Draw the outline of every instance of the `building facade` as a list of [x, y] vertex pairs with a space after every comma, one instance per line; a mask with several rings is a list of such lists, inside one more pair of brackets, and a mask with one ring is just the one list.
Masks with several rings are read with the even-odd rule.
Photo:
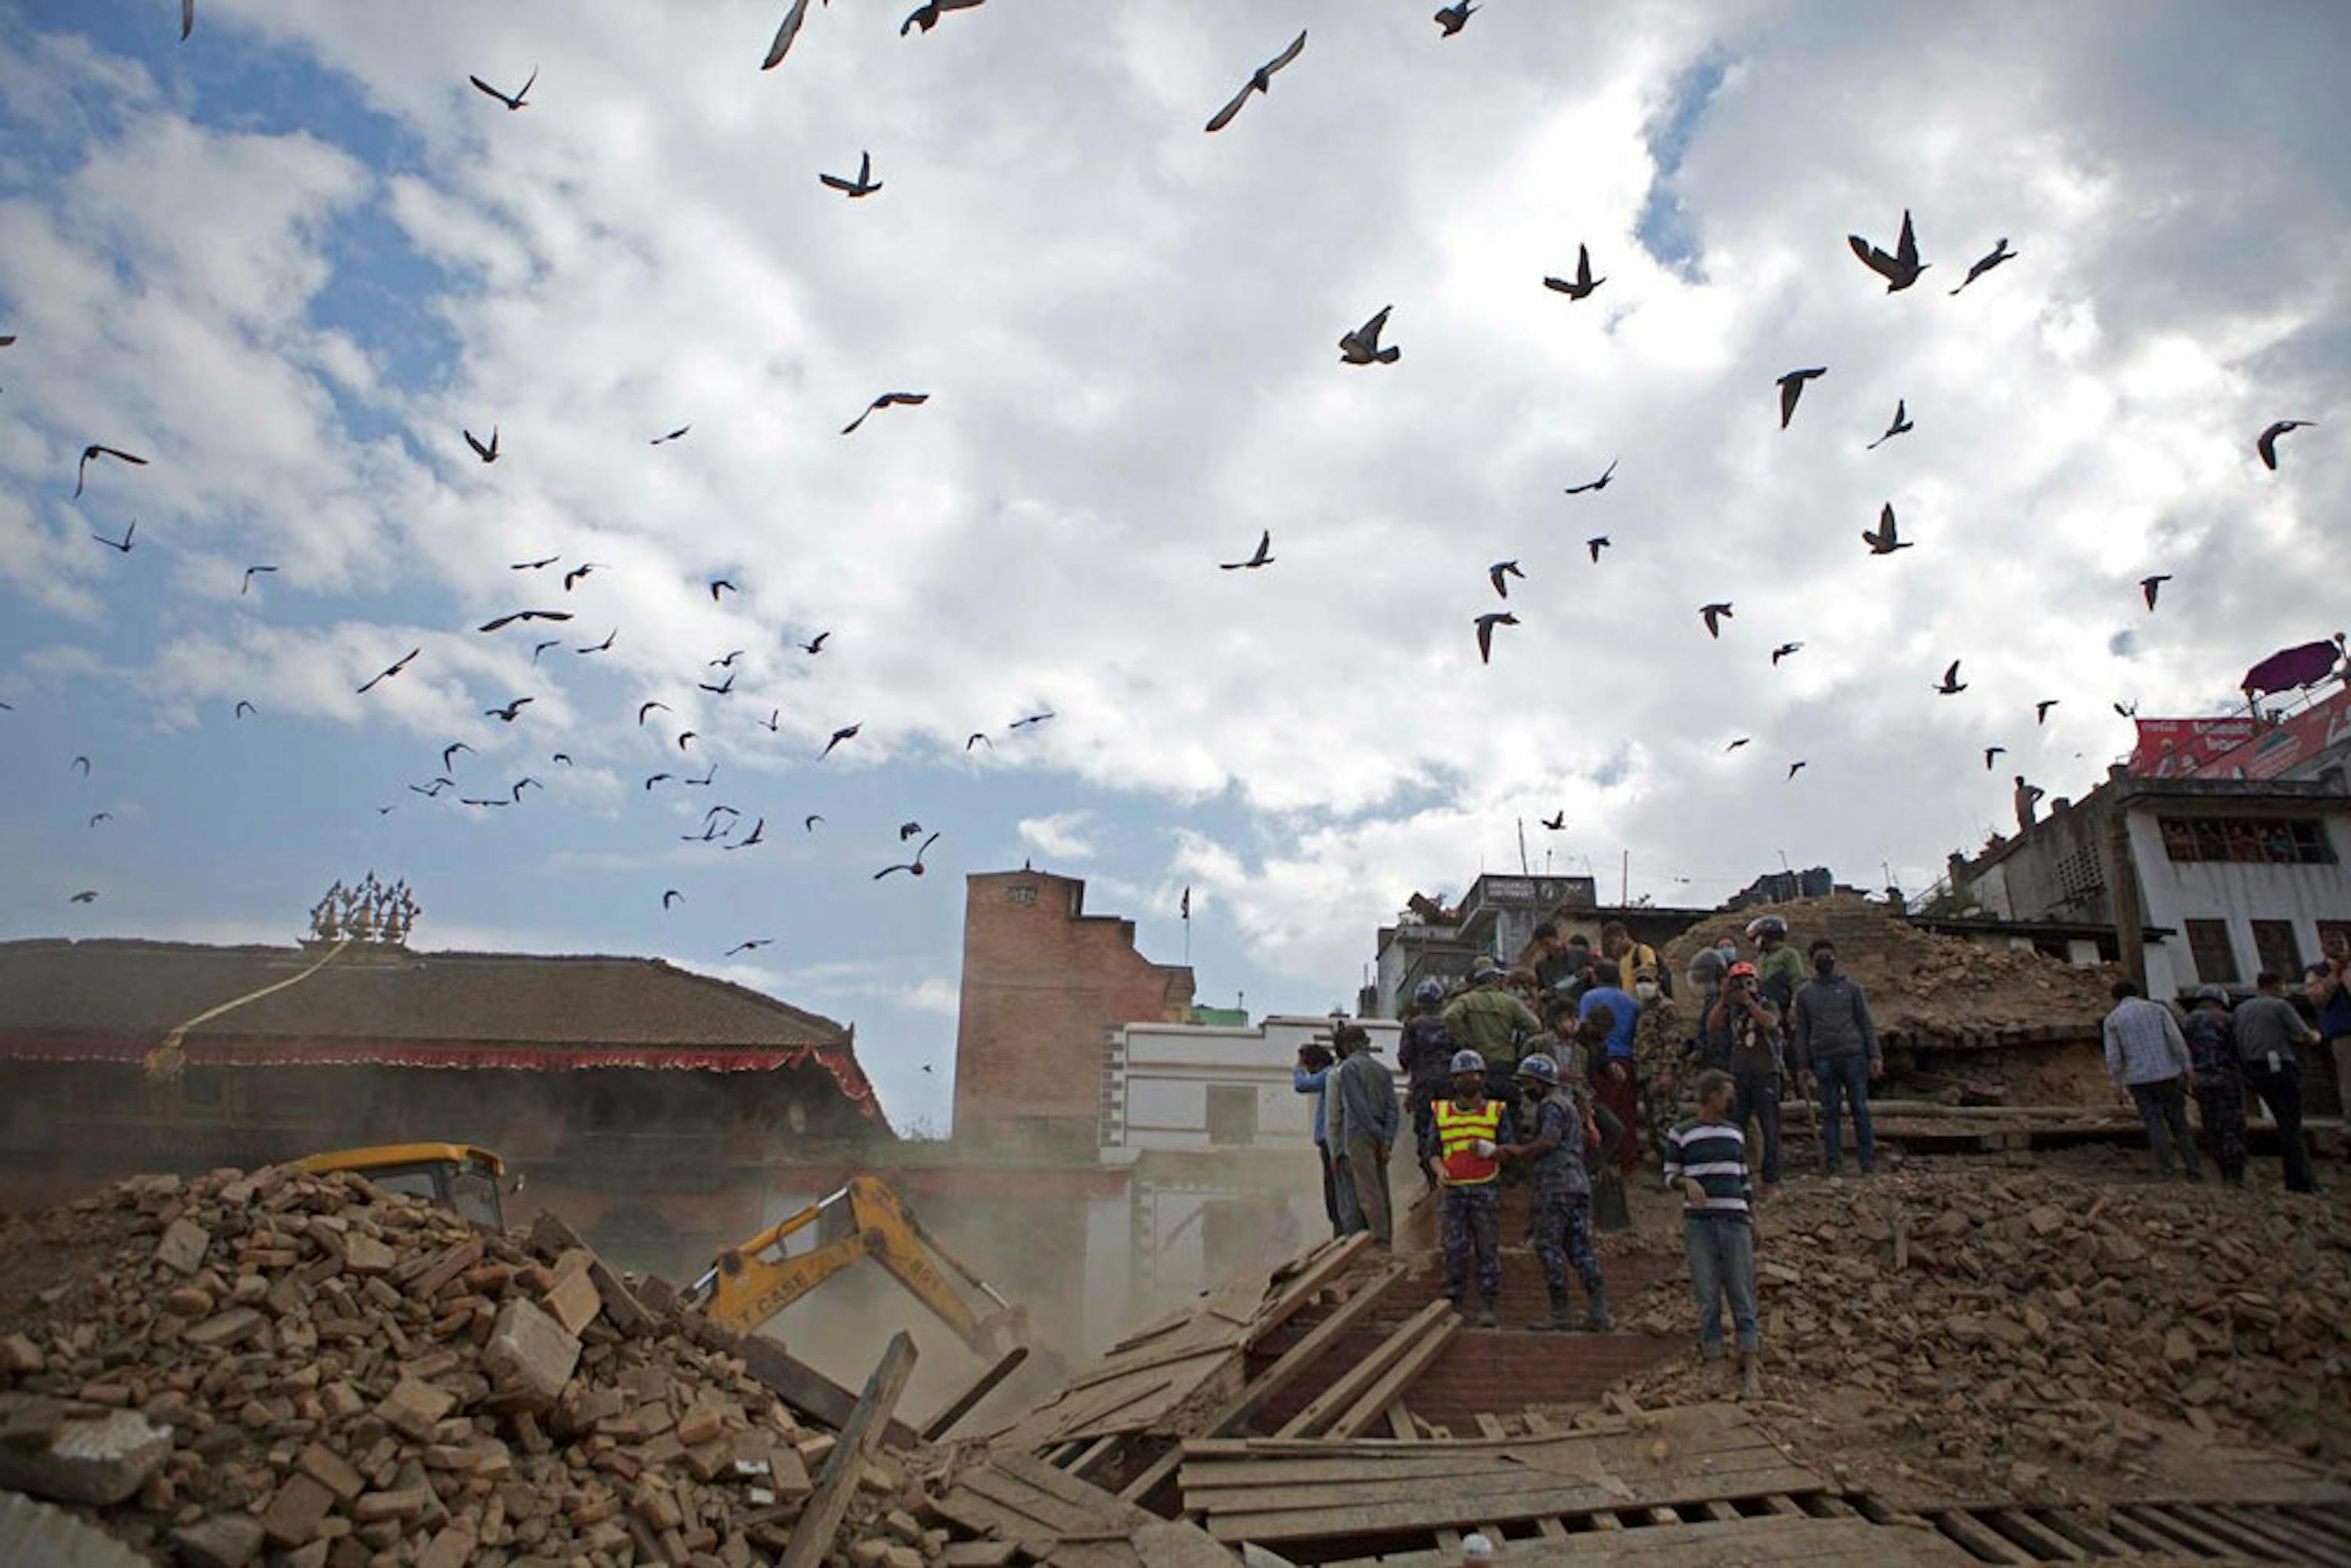
[[1597, 946], [1604, 925], [1620, 921], [1636, 941], [1659, 948], [1714, 911], [1642, 904], [1612, 906], [1598, 904], [1593, 877], [1488, 875], [1477, 877], [1457, 907], [1446, 907], [1417, 894], [1397, 924], [1379, 928], [1373, 982], [1359, 1000], [1359, 1010], [1370, 1017], [1398, 1019], [1408, 1016], [1412, 993], [1423, 980], [1434, 978], [1449, 989], [1465, 979], [1473, 961], [1482, 954], [1510, 965], [1525, 947], [1538, 925], [1549, 920], [1566, 936], [1583, 935]]

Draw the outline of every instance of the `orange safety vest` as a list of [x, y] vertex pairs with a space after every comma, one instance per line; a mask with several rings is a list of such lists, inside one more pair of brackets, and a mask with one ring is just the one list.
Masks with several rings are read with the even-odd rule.
[[1436, 1101], [1434, 1113], [1440, 1144], [1440, 1167], [1447, 1186], [1482, 1185], [1495, 1181], [1499, 1166], [1498, 1157], [1479, 1155], [1471, 1146], [1477, 1140], [1498, 1143], [1502, 1105], [1489, 1097], [1478, 1110], [1462, 1109], [1449, 1097]]

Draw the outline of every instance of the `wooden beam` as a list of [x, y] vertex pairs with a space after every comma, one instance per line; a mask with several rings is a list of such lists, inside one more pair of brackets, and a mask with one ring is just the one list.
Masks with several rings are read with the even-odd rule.
[[1439, 1297], [1409, 1318], [1359, 1363], [1332, 1382], [1315, 1399], [1280, 1428], [1279, 1437], [1296, 1437], [1312, 1435], [1337, 1413], [1348, 1409], [1367, 1389], [1377, 1385], [1387, 1369], [1416, 1342], [1454, 1312], [1450, 1303]]
[[2255, 1531], [2246, 1529], [2235, 1520], [2214, 1510], [2195, 1505], [2171, 1505], [2174, 1511], [2199, 1529], [2232, 1545], [2240, 1552], [2257, 1558], [2266, 1556], [2276, 1561], [2291, 1562], [2294, 1556]]
[[1015, 1346], [988, 1368], [961, 1395], [921, 1427], [921, 1438], [926, 1442], [938, 1442], [1029, 1357], [1028, 1346]]
[[836, 1533], [854, 1497], [869, 1449], [889, 1418], [910, 1377], [918, 1354], [911, 1336], [903, 1330], [893, 1334], [850, 1414], [841, 1427], [819, 1483], [794, 1528], [778, 1568], [816, 1568], [831, 1552]]
[[1413, 1343], [1382, 1378], [1328, 1428], [1325, 1436], [1341, 1441], [1354, 1437], [1384, 1414], [1389, 1402], [1400, 1396], [1412, 1383], [1447, 1347], [1459, 1327], [1459, 1320], [1447, 1310], [1447, 1314]]
[[2229, 1540], [2201, 1529], [2165, 1505], [2130, 1505], [2115, 1511], [2155, 1533], [2169, 1538], [2172, 1542], [2212, 1557], [2225, 1559], [2241, 1553], [2241, 1549]]
[[1243, 1343], [1251, 1348], [1298, 1312], [1335, 1276], [1349, 1267], [1372, 1245], [1369, 1231], [1359, 1231], [1307, 1255], [1311, 1260], [1272, 1301], [1257, 1312]]
[[1397, 1441], [1416, 1441], [1416, 1433], [1409, 1410], [1400, 1396], [1389, 1402], [1385, 1413], [1392, 1435]]
[[2085, 1559], [2090, 1554], [2069, 1537], [2053, 1530], [2016, 1509], [1985, 1510], [1980, 1517], [1996, 1531], [2026, 1549], [2037, 1561], [2075, 1562]]
[[[789, 1354], [782, 1343], [761, 1334], [735, 1334], [708, 1324], [696, 1334], [698, 1342], [744, 1360], [747, 1373], [799, 1413], [838, 1431], [847, 1423], [859, 1399], [812, 1366]], [[917, 1442], [917, 1434], [904, 1423], [890, 1418], [883, 1429], [882, 1440], [891, 1448], [910, 1448]]]
[[2001, 1564], [2031, 1563], [2034, 1558], [1963, 1511], [1954, 1510], [1936, 1516], [1935, 1524], [1939, 1531], [1981, 1562]]

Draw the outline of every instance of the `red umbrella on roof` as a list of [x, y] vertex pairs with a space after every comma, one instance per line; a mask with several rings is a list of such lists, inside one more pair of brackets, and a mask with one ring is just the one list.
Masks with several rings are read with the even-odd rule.
[[2256, 664], [2245, 674], [2241, 688], [2251, 696], [2309, 686], [2327, 678], [2344, 656], [2343, 634], [2338, 633], [2335, 640], [2314, 642], [2283, 650]]

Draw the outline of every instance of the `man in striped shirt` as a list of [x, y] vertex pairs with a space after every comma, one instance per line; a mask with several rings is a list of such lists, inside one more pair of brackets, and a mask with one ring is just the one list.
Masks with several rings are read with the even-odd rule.
[[1723, 1315], [1727, 1300], [1735, 1332], [1740, 1389], [1747, 1398], [1761, 1396], [1753, 1241], [1743, 1130], [1729, 1117], [1735, 1085], [1729, 1072], [1708, 1069], [1696, 1081], [1698, 1117], [1677, 1125], [1668, 1134], [1664, 1172], [1667, 1184], [1682, 1194], [1685, 1249], [1699, 1315], [1699, 1347], [1708, 1364], [1724, 1358]]

